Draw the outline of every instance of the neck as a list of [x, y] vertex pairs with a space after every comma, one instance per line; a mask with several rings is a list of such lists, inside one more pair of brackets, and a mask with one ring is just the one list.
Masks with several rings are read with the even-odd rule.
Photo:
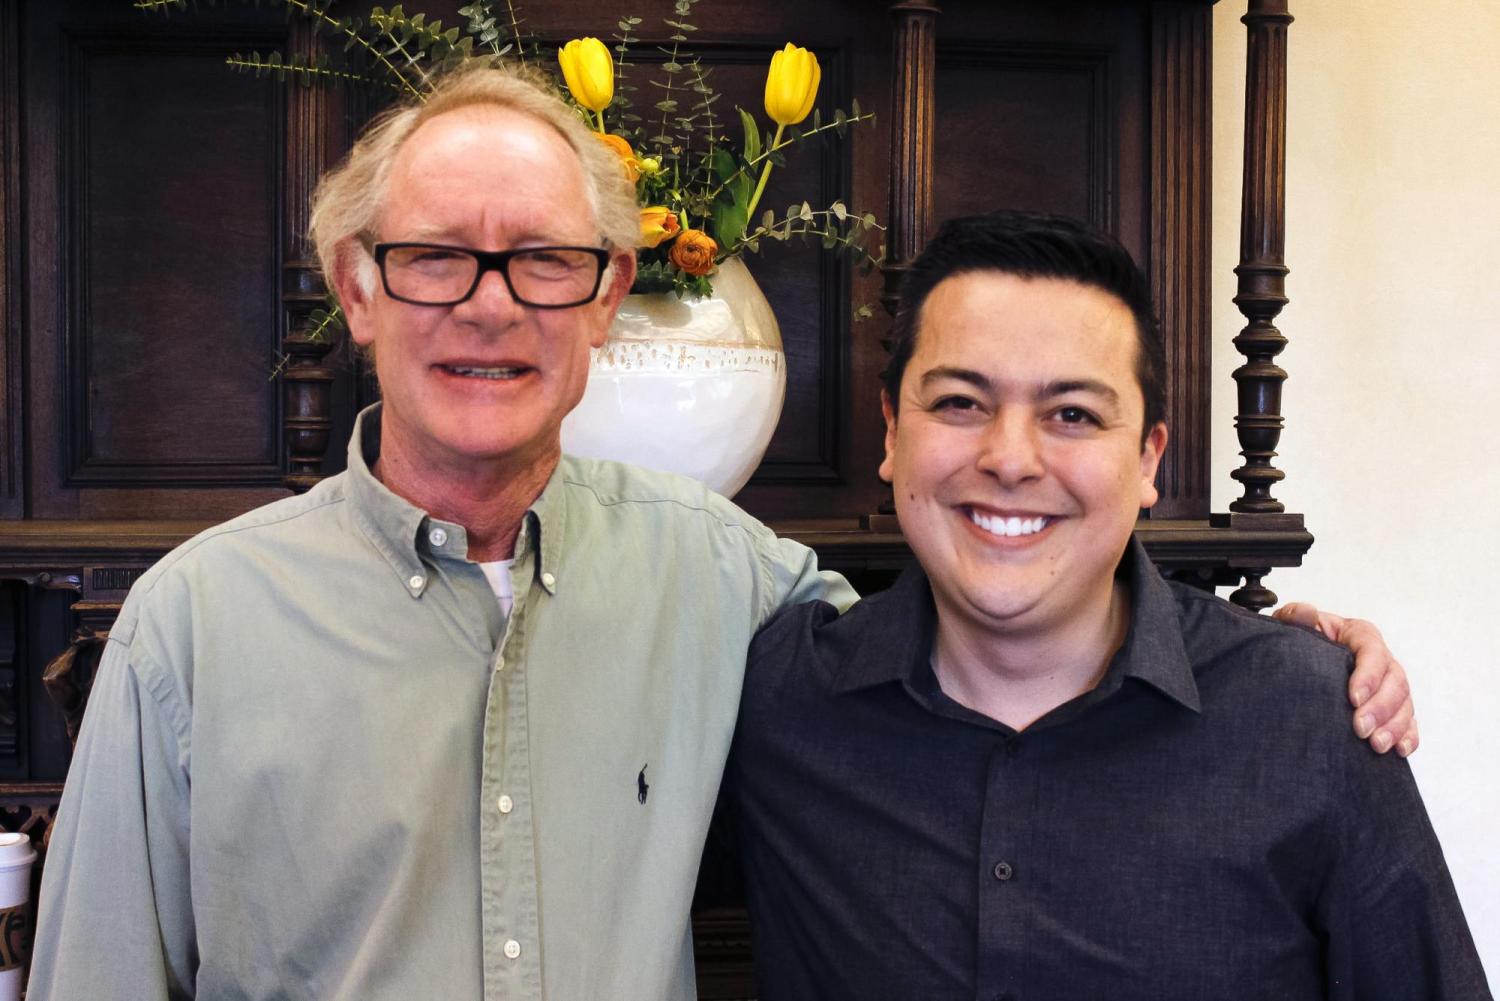
[[1100, 601], [1092, 603], [1087, 613], [1043, 629], [1001, 633], [978, 627], [955, 616], [940, 613], [932, 661], [941, 689], [949, 698], [1020, 732], [1045, 714], [1098, 685], [1129, 630], [1130, 600], [1128, 584], [1112, 581]]
[[512, 558], [524, 516], [545, 487], [560, 458], [560, 447], [549, 450], [547, 455], [521, 462], [498, 459], [489, 463], [470, 460], [449, 465], [426, 458], [405, 446], [398, 436], [382, 437], [380, 456], [371, 472], [391, 491], [436, 518], [464, 526], [468, 542], [468, 558], [476, 563]]

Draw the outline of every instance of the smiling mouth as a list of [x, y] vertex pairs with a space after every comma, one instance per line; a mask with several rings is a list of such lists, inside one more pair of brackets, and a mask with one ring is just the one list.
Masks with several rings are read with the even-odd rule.
[[1000, 537], [1017, 537], [1035, 535], [1048, 526], [1054, 519], [1045, 516], [1023, 517], [988, 516], [976, 510], [970, 509], [968, 513], [970, 519], [976, 526], [993, 535]]
[[446, 373], [465, 378], [472, 378], [496, 381], [501, 381], [515, 379], [531, 370], [525, 367], [480, 367], [447, 365], [441, 364], [436, 366]]

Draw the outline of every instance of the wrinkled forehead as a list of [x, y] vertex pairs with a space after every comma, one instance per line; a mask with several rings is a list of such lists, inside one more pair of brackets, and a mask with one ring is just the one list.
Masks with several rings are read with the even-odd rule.
[[395, 218], [408, 225], [414, 218], [429, 226], [447, 230], [461, 224], [483, 230], [519, 219], [532, 227], [550, 221], [557, 228], [582, 230], [580, 237], [596, 228], [582, 161], [564, 136], [553, 125], [522, 110], [491, 104], [473, 104], [443, 112], [419, 124], [395, 152], [379, 218], [383, 224]]

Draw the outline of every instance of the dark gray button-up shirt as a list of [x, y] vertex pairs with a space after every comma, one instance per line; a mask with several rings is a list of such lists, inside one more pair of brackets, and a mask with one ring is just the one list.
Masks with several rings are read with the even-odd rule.
[[1441, 853], [1404, 760], [1372, 754], [1347, 726], [1348, 652], [1309, 633], [1241, 612], [1216, 597], [1161, 580], [1138, 544], [1132, 544], [1121, 571], [1130, 574], [1134, 603], [1130, 632], [1099, 686], [1018, 732], [948, 700], [929, 666], [936, 620], [927, 579], [914, 567], [889, 592], [864, 600], [841, 619], [828, 605], [787, 609], [755, 642], [725, 790], [738, 811], [760, 978], [765, 1000], [1195, 1001], [1245, 999], [1488, 999], [1488, 989]]

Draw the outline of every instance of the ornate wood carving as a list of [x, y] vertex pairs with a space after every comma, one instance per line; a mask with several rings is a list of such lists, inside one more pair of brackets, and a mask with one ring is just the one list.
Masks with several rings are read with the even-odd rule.
[[1157, 1], [1152, 8], [1152, 84], [1149, 270], [1168, 359], [1168, 421], [1173, 438], [1157, 476], [1162, 496], [1151, 518], [1207, 518], [1210, 507], [1211, 300], [1211, 66], [1212, 8]]
[[[49, 695], [64, 716], [69, 744], [76, 744], [88, 697], [108, 637], [108, 633], [86, 628], [81, 630], [69, 647], [49, 662], [42, 676], [42, 681]], [[118, 614], [118, 605], [113, 611]]]
[[22, 784], [0, 785], [0, 830], [13, 833], [24, 833], [29, 835], [38, 853], [38, 858], [33, 868], [33, 889], [35, 889], [48, 846], [62, 790], [61, 783], [28, 783]]

